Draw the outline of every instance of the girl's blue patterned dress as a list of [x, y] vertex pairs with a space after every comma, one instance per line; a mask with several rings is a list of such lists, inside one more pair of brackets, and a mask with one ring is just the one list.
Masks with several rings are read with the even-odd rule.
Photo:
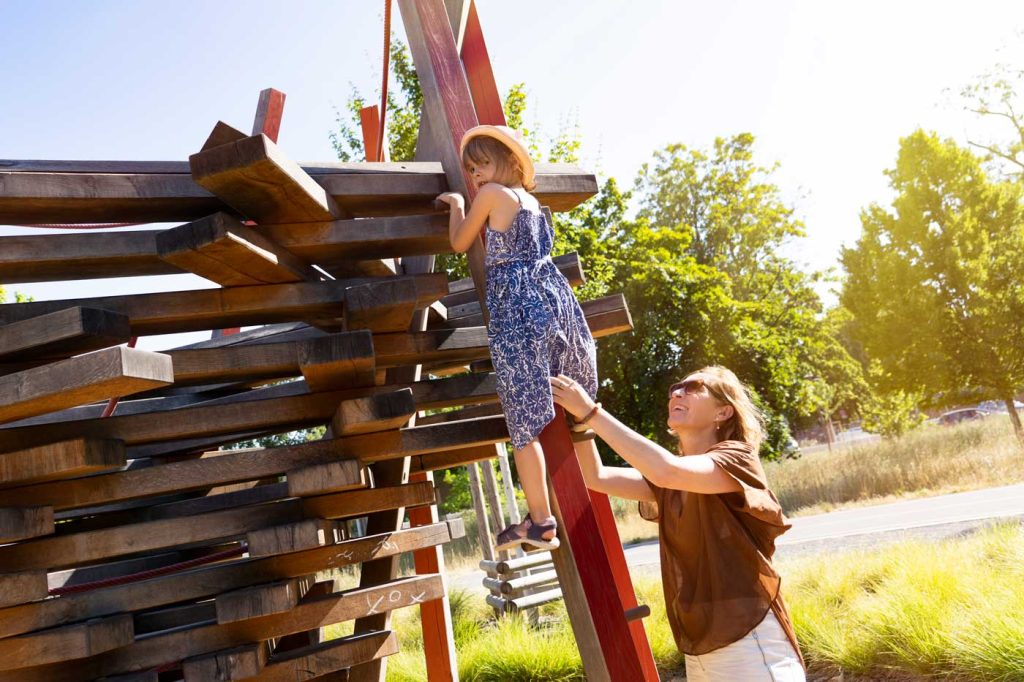
[[555, 416], [549, 378], [560, 373], [573, 378], [594, 398], [597, 390], [596, 348], [584, 315], [566, 279], [550, 259], [554, 236], [553, 229], [545, 214], [521, 207], [509, 228], [504, 233], [488, 228], [486, 246], [487, 304], [490, 315], [488, 334], [490, 350], [497, 377], [497, 390], [506, 418], [513, 447], [519, 449], [534, 440]]

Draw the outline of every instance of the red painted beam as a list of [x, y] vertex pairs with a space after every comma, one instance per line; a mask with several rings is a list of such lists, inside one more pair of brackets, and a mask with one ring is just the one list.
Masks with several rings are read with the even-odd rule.
[[282, 92], [272, 88], [261, 91], [253, 126], [253, 135], [264, 134], [274, 142], [277, 143], [280, 129], [286, 95]]
[[565, 528], [560, 530], [561, 541], [570, 543], [600, 645], [611, 680], [618, 682], [630, 682], [657, 679], [648, 677], [630, 627], [625, 618], [626, 607], [620, 595], [615, 577], [607, 546], [601, 531], [574, 449], [563, 409], [555, 405], [555, 417], [541, 433], [540, 439], [553, 489], [556, 496]]
[[489, 56], [484, 39], [475, 3], [471, 0], [461, 50], [461, 57], [478, 119], [481, 124], [498, 125], [506, 125], [506, 120], [499, 91], [496, 84]]
[[374, 162], [382, 160], [378, 148], [380, 128], [379, 106], [373, 104], [372, 106], [364, 107], [360, 110], [360, 117], [361, 129], [364, 147], [365, 160], [368, 162]]

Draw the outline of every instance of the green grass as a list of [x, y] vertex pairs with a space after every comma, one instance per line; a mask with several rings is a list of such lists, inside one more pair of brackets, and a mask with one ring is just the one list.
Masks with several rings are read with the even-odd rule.
[[839, 560], [826, 556], [779, 563], [785, 580], [785, 590], [801, 645], [809, 663], [819, 666], [833, 665], [858, 675], [880, 675], [891, 669], [924, 677], [951, 677], [998, 682], [1024, 679], [1024, 533], [1019, 523], [1004, 523], [969, 538], [935, 543], [909, 542], [866, 553], [844, 553]]
[[789, 515], [820, 513], [867, 502], [879, 502], [901, 497], [930, 495], [1004, 485], [1024, 480], [1024, 455], [1006, 415], [993, 415], [983, 420], [952, 426], [925, 426], [899, 439], [890, 439], [830, 452], [818, 452], [799, 459], [767, 464], [765, 468], [769, 483]]
[[[1001, 524], [967, 538], [934, 543], [909, 542], [873, 551], [781, 561], [785, 592], [803, 651], [814, 673], [841, 668], [849, 679], [948, 679], [1005, 682], [1024, 679], [1024, 532], [1018, 524]], [[585, 679], [563, 603], [551, 604], [542, 609], [544, 626], [532, 629], [522, 617], [495, 620], [481, 593], [455, 592], [451, 599], [460, 678], [468, 682], [513, 681], [547, 682]], [[665, 678], [682, 673], [683, 660], [676, 649], [666, 617], [660, 581], [647, 578], [636, 582], [639, 601], [650, 606], [653, 614], [644, 621], [655, 658]], [[417, 609], [406, 609], [395, 613], [393, 626], [398, 632], [402, 652], [388, 660], [388, 681], [401, 682], [426, 679]]]

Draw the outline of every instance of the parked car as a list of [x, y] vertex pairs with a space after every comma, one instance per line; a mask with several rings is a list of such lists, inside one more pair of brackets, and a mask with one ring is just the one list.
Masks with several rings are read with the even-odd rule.
[[991, 412], [976, 408], [963, 408], [961, 409], [953, 410], [940, 415], [938, 419], [938, 423], [944, 425], [951, 425], [967, 421], [972, 421], [982, 419], [988, 416]]
[[[1005, 402], [1000, 400], [990, 400], [979, 403], [977, 408], [990, 413], [1000, 412], [998, 413], [1007, 413], [1007, 408]], [[1014, 406], [1017, 411], [1024, 411], [1024, 402], [1014, 400]]]

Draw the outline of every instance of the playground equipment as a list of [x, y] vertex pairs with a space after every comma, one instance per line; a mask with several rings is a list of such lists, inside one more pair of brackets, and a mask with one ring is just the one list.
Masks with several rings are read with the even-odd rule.
[[[416, 163], [294, 163], [276, 143], [285, 97], [272, 89], [261, 95], [251, 135], [220, 122], [189, 162], [0, 161], [0, 224], [62, 225], [94, 228], [83, 232], [0, 237], [0, 283], [58, 281], [191, 272], [221, 288], [0, 305], [0, 501], [0, 647], [0, 680], [210, 680], [259, 679], [383, 680], [385, 658], [401, 646], [389, 626], [391, 610], [416, 605], [421, 612], [429, 680], [457, 680], [441, 545], [462, 533], [457, 522], [438, 522], [431, 471], [493, 458], [508, 436], [488, 367], [480, 244], [470, 254], [474, 278], [449, 284], [444, 273], [433, 273], [433, 255], [449, 252], [446, 218], [431, 203], [442, 190], [471, 193], [456, 152], [463, 131], [479, 122], [504, 123], [480, 27], [471, 1], [398, 0], [425, 99]], [[625, 613], [637, 606], [606, 497], [587, 493], [561, 413], [542, 435], [564, 543], [552, 556], [590, 680], [657, 680], [642, 624]], [[536, 196], [553, 211], [569, 210], [596, 192], [595, 177], [574, 167], [539, 164]], [[595, 338], [632, 328], [621, 295], [583, 305]], [[214, 329], [211, 340], [159, 353], [119, 345], [143, 335]], [[323, 440], [271, 448], [222, 449], [240, 441], [317, 425], [329, 426]], [[324, 572], [358, 566], [359, 586], [340, 591]], [[323, 626], [354, 620], [354, 635], [323, 642]], [[166, 230], [120, 231], [125, 223], [184, 223]], [[412, 552], [417, 574], [398, 579], [398, 557]], [[380, 141], [379, 119], [366, 112], [363, 134]], [[578, 282], [579, 260], [569, 255], [560, 264]], [[362, 532], [354, 532], [350, 519], [366, 519]]]

